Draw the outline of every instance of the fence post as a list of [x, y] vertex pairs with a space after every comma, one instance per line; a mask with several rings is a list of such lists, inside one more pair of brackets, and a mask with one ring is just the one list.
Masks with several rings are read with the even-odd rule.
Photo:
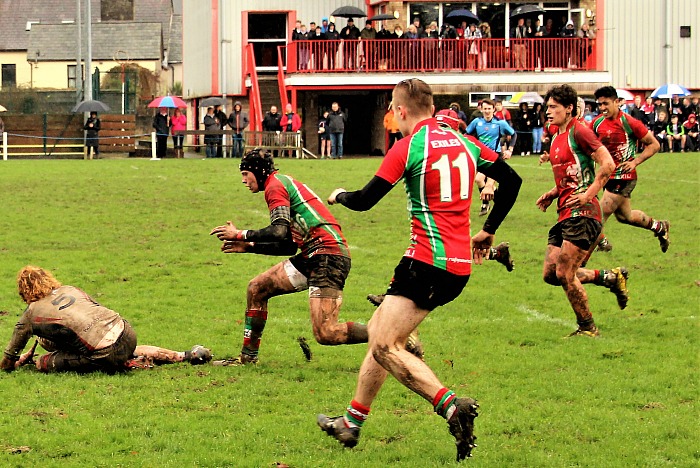
[[8, 160], [7, 149], [8, 144], [7, 139], [7, 132], [3, 132], [2, 135], [2, 146], [3, 160]]
[[43, 148], [44, 156], [46, 156], [47, 152], [47, 113], [43, 113]]
[[152, 132], [151, 133], [151, 160], [157, 160], [161, 159], [156, 156], [156, 132], [154, 131]]

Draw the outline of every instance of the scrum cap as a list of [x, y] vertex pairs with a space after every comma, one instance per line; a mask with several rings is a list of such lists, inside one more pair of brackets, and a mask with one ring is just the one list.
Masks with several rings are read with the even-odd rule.
[[436, 115], [436, 119], [439, 125], [450, 128], [454, 130], [459, 131], [460, 121], [458, 114], [454, 110], [450, 109], [445, 109], [440, 111]]
[[269, 175], [273, 173], [275, 170], [272, 154], [268, 151], [264, 151], [258, 147], [246, 153], [242, 159], [239, 167], [240, 171], [248, 171], [254, 174], [261, 189], [264, 185]]

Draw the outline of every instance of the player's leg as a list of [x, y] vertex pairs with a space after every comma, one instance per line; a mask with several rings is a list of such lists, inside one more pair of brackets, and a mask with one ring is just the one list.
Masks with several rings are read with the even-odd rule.
[[[487, 180], [486, 176], [478, 171], [475, 177], [475, 182], [481, 195], [485, 187]], [[487, 214], [489, 210], [489, 200], [485, 198], [481, 198], [482, 201], [479, 216], [483, 216]]]
[[638, 227], [652, 231], [659, 240], [661, 250], [665, 253], [668, 249], [670, 242], [669, 237], [670, 223], [666, 220], [655, 219], [649, 216], [641, 210], [633, 210], [631, 207], [631, 194], [636, 185], [636, 180], [620, 181], [613, 187], [611, 187], [611, 192], [605, 191], [604, 200], [606, 196], [614, 201], [614, 213], [617, 220], [622, 223]]
[[187, 361], [194, 365], [203, 364], [211, 360], [211, 351], [200, 345], [193, 346], [191, 350], [183, 351], [176, 351], [160, 347], [149, 345], [138, 345], [134, 351], [134, 357], [143, 357], [152, 361], [156, 364], [166, 364]]
[[564, 240], [561, 247], [557, 260], [555, 271], [557, 279], [563, 288], [576, 316], [578, 328], [573, 334], [583, 334], [589, 336], [598, 336], [598, 331], [589, 308], [587, 293], [577, 275], [578, 268], [586, 255], [587, 251], [567, 240]]

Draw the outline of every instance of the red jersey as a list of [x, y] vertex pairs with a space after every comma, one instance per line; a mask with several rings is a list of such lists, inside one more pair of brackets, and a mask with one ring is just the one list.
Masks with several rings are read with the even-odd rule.
[[337, 221], [316, 194], [307, 186], [286, 175], [275, 172], [266, 179], [264, 194], [270, 211], [281, 206], [290, 207], [292, 240], [298, 245], [304, 258], [308, 258], [316, 254], [326, 254], [350, 257], [348, 246]]
[[511, 115], [509, 111], [504, 108], [500, 111], [496, 111], [494, 114], [495, 117], [500, 120], [504, 120], [510, 122], [511, 120]]
[[595, 135], [591, 129], [572, 118], [566, 131], [553, 137], [550, 150], [550, 162], [553, 169], [556, 186], [559, 190], [558, 205], [557, 210], [559, 215], [558, 221], [578, 216], [589, 217], [602, 222], [600, 206], [596, 195], [587, 205], [579, 208], [568, 208], [563, 206], [571, 195], [584, 193], [595, 180], [595, 162], [590, 155], [603, 145]]
[[612, 179], [633, 180], [637, 179], [637, 175], [636, 170], [623, 174], [619, 168], [620, 164], [631, 160], [635, 158], [637, 141], [646, 136], [649, 131], [643, 123], [624, 112], [620, 111], [615, 119], [607, 118], [600, 116], [593, 120], [590, 125], [594, 132], [609, 151], [615, 163], [616, 168], [610, 178]]
[[419, 123], [411, 135], [400, 140], [389, 150], [376, 174], [393, 185], [403, 178], [408, 198], [408, 209], [411, 216], [411, 232], [410, 243], [404, 255], [463, 277], [471, 273], [471, 241], [469, 212], [471, 204], [473, 184], [476, 172], [491, 165], [499, 157], [496, 153], [479, 144], [474, 143], [456, 131], [439, 126], [433, 117]]

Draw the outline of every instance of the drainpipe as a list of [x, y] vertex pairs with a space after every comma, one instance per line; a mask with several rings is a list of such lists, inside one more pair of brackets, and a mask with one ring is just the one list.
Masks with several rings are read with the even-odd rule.
[[665, 0], [664, 10], [665, 12], [665, 43], [664, 47], [665, 51], [665, 83], [672, 83], [671, 70], [672, 41], [672, 19], [671, 10], [672, 6], [670, 0]]

